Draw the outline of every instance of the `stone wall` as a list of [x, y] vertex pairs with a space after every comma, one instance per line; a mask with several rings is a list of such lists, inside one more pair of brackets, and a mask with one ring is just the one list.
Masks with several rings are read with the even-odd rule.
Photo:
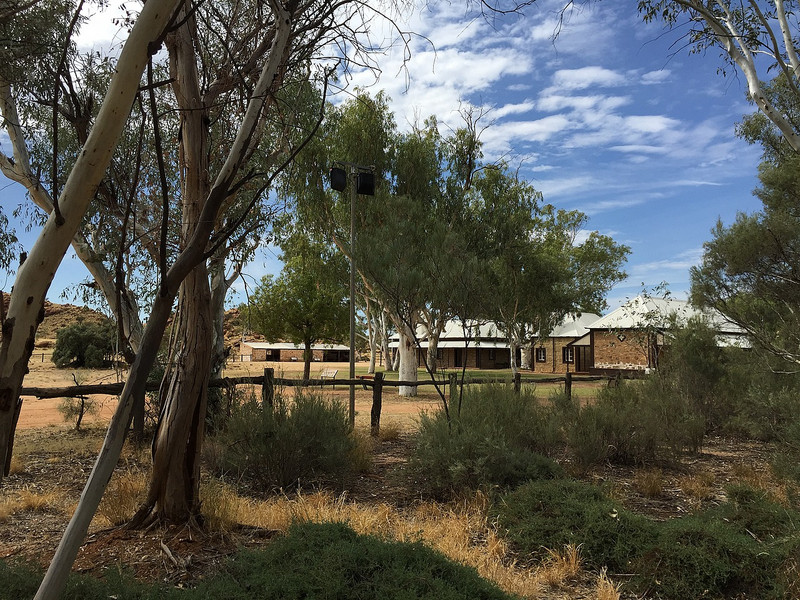
[[649, 366], [646, 334], [636, 330], [625, 330], [620, 332], [592, 331], [592, 340], [594, 351], [594, 369], [610, 369], [643, 370]]

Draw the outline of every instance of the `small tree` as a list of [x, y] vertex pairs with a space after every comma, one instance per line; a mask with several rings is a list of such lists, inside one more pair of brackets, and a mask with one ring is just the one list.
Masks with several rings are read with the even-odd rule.
[[346, 274], [346, 265], [342, 256], [319, 244], [295, 237], [282, 257], [286, 263], [281, 273], [276, 279], [266, 275], [251, 297], [250, 308], [252, 312], [254, 329], [270, 340], [287, 340], [304, 346], [304, 380], [309, 378], [313, 344], [322, 341], [340, 341], [346, 337], [349, 326], [349, 313], [347, 301]]
[[114, 350], [115, 334], [113, 325], [106, 321], [102, 323], [81, 322], [66, 327], [58, 331], [52, 360], [58, 368], [64, 368], [69, 366], [81, 368], [102, 368], [113, 354]]

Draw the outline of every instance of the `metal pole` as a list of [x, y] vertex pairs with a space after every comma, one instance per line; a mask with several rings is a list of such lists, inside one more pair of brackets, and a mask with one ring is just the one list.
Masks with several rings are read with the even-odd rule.
[[355, 208], [357, 192], [357, 170], [351, 166], [351, 195], [350, 218], [350, 350], [349, 377], [351, 381], [349, 399], [349, 417], [351, 430], [355, 426], [355, 386], [352, 382], [355, 378], [355, 274], [356, 270], [355, 255], [356, 234], [355, 233]]

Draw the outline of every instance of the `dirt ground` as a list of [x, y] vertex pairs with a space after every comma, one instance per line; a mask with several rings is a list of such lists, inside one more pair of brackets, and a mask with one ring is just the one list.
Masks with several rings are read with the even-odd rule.
[[[25, 398], [18, 427], [17, 451], [23, 455], [24, 469], [6, 479], [0, 493], [0, 506], [6, 497], [45, 495], [55, 489], [62, 509], [22, 510], [5, 518], [0, 513], [0, 558], [21, 557], [46, 563], [56, 546], [96, 456], [103, 430], [115, 407], [115, 397], [97, 397], [98, 412], [86, 418], [87, 433], [71, 431], [74, 424], [65, 422], [58, 408], [61, 399], [45, 400]], [[669, 519], [724, 500], [726, 484], [739, 481], [770, 489], [778, 487], [769, 474], [770, 448], [760, 444], [710, 437], [700, 453], [685, 458], [680, 464], [642, 471], [633, 467], [603, 466], [581, 477], [602, 485], [609, 494], [629, 508], [658, 519]], [[121, 529], [93, 530], [76, 563], [76, 570], [97, 573], [109, 564], [126, 564], [144, 578], [180, 584], [213, 571], [237, 546], [263, 544], [273, 535], [268, 531], [246, 530], [208, 537], [187, 529], [173, 531], [153, 530], [138, 532]], [[371, 504], [385, 503], [398, 508], [409, 507], [420, 499], [412, 481], [404, 477], [402, 469], [411, 451], [413, 430], [419, 413], [439, 406], [436, 394], [431, 387], [421, 388], [417, 399], [402, 398], [391, 388], [384, 391], [382, 424], [397, 423], [400, 433], [397, 437], [377, 443], [373, 451], [373, 466], [368, 473], [356, 475], [341, 485], [349, 501]], [[45, 387], [74, 385], [73, 371], [55, 369], [51, 362], [33, 359], [25, 385]], [[224, 376], [259, 376], [267, 366], [275, 368], [276, 377], [297, 377], [301, 363], [233, 363], [225, 371]], [[372, 401], [372, 390], [356, 389], [356, 427], [367, 429]], [[587, 588], [576, 582], [575, 586], [542, 592], [540, 599], [590, 598]], [[110, 370], [74, 373], [80, 384], [115, 382], [121, 375]], [[339, 369], [338, 377], [346, 377], [347, 364], [314, 363], [312, 377], [325, 368]], [[323, 390], [347, 403], [350, 391], [345, 385]], [[188, 555], [194, 562], [189, 566], [175, 561]], [[68, 453], [58, 450], [63, 442], [69, 445]], [[165, 540], [174, 557], [164, 551]], [[568, 457], [561, 461], [569, 468]]]

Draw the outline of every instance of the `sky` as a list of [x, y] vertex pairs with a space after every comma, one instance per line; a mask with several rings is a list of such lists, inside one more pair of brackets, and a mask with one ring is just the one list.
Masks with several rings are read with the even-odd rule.
[[[378, 42], [396, 43], [377, 58], [380, 69], [352, 71], [347, 89], [334, 96], [334, 102], [344, 101], [356, 86], [387, 92], [400, 129], [434, 114], [446, 129], [460, 126], [459, 108], [472, 106], [484, 112], [482, 138], [486, 160], [504, 159], [543, 194], [543, 201], [568, 210], [579, 209], [589, 217], [585, 232], [596, 230], [632, 248], [626, 268], [628, 278], [608, 293], [609, 310], [647, 288], [665, 281], [674, 297], [685, 298], [689, 288], [689, 268], [700, 263], [703, 245], [718, 219], [730, 224], [738, 211], [752, 212], [761, 206], [753, 196], [761, 150], [735, 137], [735, 125], [752, 110], [745, 97], [746, 83], [736, 72], [720, 75], [721, 57], [714, 51], [690, 55], [678, 31], [669, 32], [657, 24], [643, 24], [633, 1], [611, 0], [582, 4], [569, 12], [558, 30], [560, 1], [540, 0], [523, 14], [482, 18], [463, 2], [428, 2], [423, 9], [395, 18], [398, 29], [415, 32], [405, 49], [392, 28], [377, 22], [371, 36]], [[63, 302], [62, 290], [81, 281], [88, 275], [69, 252], [48, 297]], [[276, 249], [267, 247], [246, 270], [248, 285], [280, 267]], [[20, 187], [0, 178], [0, 201], [7, 213], [25, 199]], [[84, 44], [105, 44], [115, 30], [111, 24], [93, 27]], [[14, 276], [0, 273], [0, 288], [9, 290]], [[25, 246], [32, 245], [36, 231], [22, 236]], [[0, 135], [0, 147], [7, 151], [8, 139]], [[242, 295], [235, 295], [228, 304], [238, 304]]]

